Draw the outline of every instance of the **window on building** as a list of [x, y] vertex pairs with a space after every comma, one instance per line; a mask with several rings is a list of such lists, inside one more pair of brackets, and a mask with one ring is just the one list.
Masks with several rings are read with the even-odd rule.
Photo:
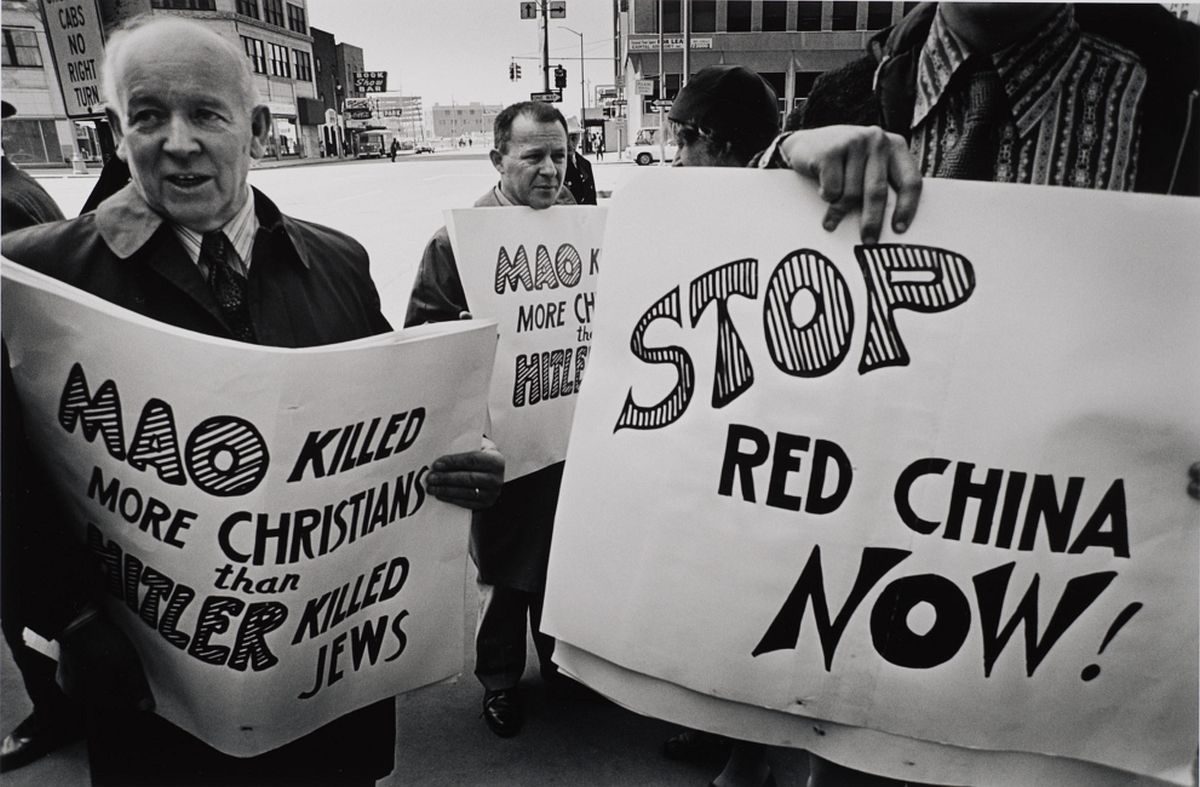
[[30, 67], [41, 67], [43, 63], [37, 41], [36, 34], [33, 30], [10, 28], [3, 28], [3, 66]]
[[846, 0], [835, 0], [833, 3], [832, 24], [832, 30], [853, 30], [857, 29], [857, 11], [858, 3]]
[[307, 30], [306, 17], [304, 8], [289, 3], [287, 5], [288, 27], [291, 30], [303, 34], [307, 34]]
[[237, 0], [236, 5], [236, 13], [256, 19], [260, 19], [259, 5], [257, 0]]
[[293, 50], [293, 59], [295, 70], [295, 78], [297, 81], [312, 82], [312, 75], [311, 58], [308, 52], [300, 50]]
[[873, 31], [882, 29], [891, 25], [892, 21], [892, 2], [868, 2], [867, 7], [867, 17], [866, 28]]
[[285, 25], [283, 7], [283, 0], [263, 0], [264, 19], [267, 23], [282, 27]]
[[727, 23], [726, 28], [728, 32], [751, 32], [751, 0], [729, 0], [727, 7]]
[[783, 116], [786, 111], [785, 95], [786, 73], [782, 72], [760, 72], [761, 77], [769, 84], [775, 93], [777, 98], [777, 107], [780, 114], [780, 121], [781, 127], [783, 122]]
[[270, 69], [270, 73], [275, 76], [290, 78], [291, 76], [288, 47], [271, 43], [268, 47]]
[[681, 22], [681, 0], [663, 0], [662, 5], [662, 33], [679, 33], [682, 31]]
[[714, 32], [716, 28], [716, 0], [694, 0], [691, 4], [691, 28], [693, 32]]
[[821, 28], [822, 4], [819, 0], [813, 1], [802, 0], [798, 3], [797, 24], [797, 30], [804, 31], [819, 31]]
[[64, 153], [59, 142], [54, 120], [13, 117], [5, 120], [0, 125], [5, 156], [11, 161], [19, 165], [34, 163], [59, 163], [64, 161]]
[[682, 86], [682, 75], [675, 73], [667, 73], [666, 76], [664, 98], [668, 100], [674, 100], [677, 96]]
[[823, 73], [819, 71], [803, 71], [795, 73], [795, 89], [794, 93], [797, 99], [808, 96], [816, 79]]
[[263, 41], [258, 39], [246, 36], [241, 36], [245, 53], [251, 61], [252, 70], [256, 73], [263, 74], [267, 74], [267, 67]]
[[215, 11], [215, 0], [151, 0], [151, 8], [179, 10], [198, 10]]
[[771, 32], [786, 31], [787, 27], [787, 2], [772, 2], [768, 1], [763, 3], [762, 8], [762, 30], [765, 32]]

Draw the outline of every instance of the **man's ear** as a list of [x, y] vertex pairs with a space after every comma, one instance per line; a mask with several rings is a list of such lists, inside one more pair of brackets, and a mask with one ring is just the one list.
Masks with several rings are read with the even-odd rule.
[[489, 153], [489, 158], [494, 168], [496, 169], [498, 173], [503, 174], [502, 164], [503, 154], [498, 150], [493, 148]]
[[257, 105], [251, 111], [251, 129], [253, 137], [250, 152], [253, 159], [260, 159], [265, 153], [266, 145], [270, 132], [270, 123], [271, 117], [269, 108], [264, 105]]
[[117, 157], [123, 161], [127, 161], [127, 153], [125, 143], [125, 138], [121, 122], [120, 115], [110, 107], [106, 106], [104, 111], [111, 129], [112, 133], [117, 144], [116, 153]]

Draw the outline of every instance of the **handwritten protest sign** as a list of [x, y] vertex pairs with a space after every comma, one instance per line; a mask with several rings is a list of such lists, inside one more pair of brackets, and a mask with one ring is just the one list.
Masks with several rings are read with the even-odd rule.
[[49, 469], [70, 523], [107, 570], [110, 614], [130, 635], [143, 659], [161, 715], [226, 753], [247, 757], [270, 750], [372, 701], [449, 677], [462, 670], [462, 597], [469, 512], [437, 501], [424, 490], [424, 476], [438, 455], [478, 449], [495, 343], [495, 324], [477, 321], [431, 326], [338, 345], [296, 350], [248, 345], [199, 335], [154, 322], [5, 261], [3, 284], [3, 327], [31, 443]]
[[538, 211], [523, 207], [479, 208], [447, 211], [447, 225], [466, 298], [474, 317], [497, 320], [500, 336], [489, 399], [490, 435], [506, 456], [506, 480], [513, 480], [564, 459], [576, 400], [588, 356], [605, 209], [592, 206], [557, 206]]
[[[908, 234], [873, 247], [859, 247], [853, 225], [829, 235], [820, 229], [823, 203], [791, 173], [674, 171], [640, 175], [611, 205], [592, 351], [569, 450], [549, 571], [544, 629], [573, 648], [624, 670], [746, 706], [961, 747], [1047, 754], [1188, 783], [1197, 734], [1197, 502], [1185, 495], [1187, 467], [1200, 458], [1200, 423], [1194, 403], [1200, 384], [1200, 273], [1192, 259], [1200, 237], [1194, 200], [988, 184], [927, 182], [920, 217]], [[643, 244], [654, 207], [665, 203], [680, 220], [657, 227], [654, 247]], [[658, 712], [650, 692], [631, 703], [644, 713]]]

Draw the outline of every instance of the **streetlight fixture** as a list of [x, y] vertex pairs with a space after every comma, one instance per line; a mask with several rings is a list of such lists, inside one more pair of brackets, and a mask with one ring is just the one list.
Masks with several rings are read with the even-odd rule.
[[586, 151], [588, 144], [586, 138], [586, 118], [585, 114], [586, 100], [586, 91], [584, 79], [584, 34], [564, 25], [559, 25], [559, 28], [567, 31], [578, 36], [580, 43], [579, 73], [581, 94], [580, 114], [579, 118], [581, 126], [581, 140]]

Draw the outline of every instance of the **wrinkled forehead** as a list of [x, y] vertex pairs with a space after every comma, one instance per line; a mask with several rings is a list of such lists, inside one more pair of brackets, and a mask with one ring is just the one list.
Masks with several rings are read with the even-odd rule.
[[566, 132], [562, 125], [555, 121], [537, 121], [525, 116], [521, 116], [513, 123], [511, 139], [509, 145], [510, 150], [528, 149], [533, 147], [565, 150], [568, 141]]
[[117, 92], [123, 104], [139, 99], [167, 102], [187, 101], [238, 106], [246, 103], [249, 97], [244, 94], [238, 62], [233, 61], [227, 49], [209, 36], [193, 36], [176, 29], [157, 31], [152, 28], [134, 31], [120, 51], [114, 70]]

